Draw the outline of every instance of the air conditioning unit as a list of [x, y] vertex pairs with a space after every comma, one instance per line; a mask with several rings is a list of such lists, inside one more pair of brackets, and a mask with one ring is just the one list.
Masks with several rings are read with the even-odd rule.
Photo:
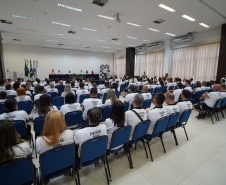
[[141, 46], [139, 46], [135, 48], [136, 52], [145, 51], [147, 50], [145, 49], [147, 49], [145, 45]]
[[150, 49], [163, 46], [163, 43], [161, 42], [157, 42], [155, 43], [151, 43], [146, 45], [148, 50], [149, 49]]
[[190, 41], [194, 38], [190, 35], [185, 35], [187, 36], [178, 37], [171, 40], [172, 43], [177, 43]]
[[109, 1], [107, 0], [94, 0], [92, 3], [102, 7]]

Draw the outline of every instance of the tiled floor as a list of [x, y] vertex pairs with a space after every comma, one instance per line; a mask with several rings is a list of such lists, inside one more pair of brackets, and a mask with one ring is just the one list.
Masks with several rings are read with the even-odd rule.
[[[151, 147], [154, 160], [152, 163], [149, 157], [147, 160], [142, 144], [138, 144], [137, 149], [132, 148], [131, 152], [134, 168], [130, 170], [127, 158], [124, 152], [122, 151], [116, 156], [112, 154], [109, 158], [109, 163], [112, 176], [112, 185], [128, 185], [126, 184], [135, 185], [192, 185], [226, 185], [226, 119], [223, 119], [220, 113], [220, 121], [216, 121], [214, 117], [215, 124], [213, 125], [210, 119], [198, 120], [196, 119], [197, 113], [193, 111], [193, 112], [186, 127], [189, 139], [187, 142], [184, 132], [182, 128], [177, 129], [176, 132], [179, 144], [176, 147], [172, 133], [165, 133], [163, 136], [166, 149], [166, 153], [164, 153], [159, 138], [154, 139], [151, 143]], [[105, 174], [102, 162], [97, 165], [84, 168], [80, 170], [81, 184], [86, 185], [103, 185], [107, 184], [106, 181]], [[57, 185], [66, 185], [75, 184], [74, 178], [67, 175], [64, 175], [45, 183]], [[38, 160], [35, 158], [34, 162], [38, 167]]]

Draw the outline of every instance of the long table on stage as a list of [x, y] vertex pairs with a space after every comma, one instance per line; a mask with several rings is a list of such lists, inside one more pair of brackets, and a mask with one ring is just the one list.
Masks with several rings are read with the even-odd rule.
[[87, 74], [81, 75], [83, 74], [76, 74], [78, 75], [74, 74], [61, 74], [57, 75], [49, 75], [49, 79], [59, 78], [57, 79], [61, 80], [65, 80], [69, 79], [72, 80], [74, 76], [76, 78], [81, 78], [85, 79], [89, 78], [89, 79], [91, 78], [97, 80], [99, 80], [99, 74], [95, 74], [91, 75], [92, 74]]

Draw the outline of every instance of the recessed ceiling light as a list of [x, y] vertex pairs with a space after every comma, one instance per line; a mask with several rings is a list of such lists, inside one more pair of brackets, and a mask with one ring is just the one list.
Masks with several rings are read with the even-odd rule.
[[105, 46], [100, 46], [103, 48], [109, 48], [111, 47]]
[[207, 28], [211, 27], [203, 23], [200, 23], [198, 24], [206, 28]]
[[119, 34], [109, 32], [108, 34], [116, 36], [117, 35]]
[[62, 23], [54, 22], [51, 23], [54, 24], [65, 26], [70, 27], [70, 25]]
[[76, 11], [80, 12], [84, 11], [83, 10], [73, 7], [65, 5], [58, 3], [57, 6], [62, 7], [67, 9]]
[[165, 34], [175, 37], [173, 36], [177, 36], [176, 35], [169, 33], [165, 33]]
[[127, 45], [135, 47], [136, 45], [129, 44]]
[[147, 28], [152, 31], [159, 32], [159, 30], [151, 28]]
[[103, 18], [111, 20], [115, 20], [115, 18], [111, 17], [98, 14], [97, 16]]
[[57, 42], [59, 41], [53, 40], [47, 40], [47, 42]]
[[134, 39], [139, 39], [134, 37], [129, 36], [127, 36], [127, 38]]
[[148, 40], [142, 40], [145, 42], [151, 42]]
[[195, 19], [191, 17], [186, 15], [182, 15], [182, 17], [190, 21], [195, 21]]
[[138, 27], [140, 27], [142, 26], [134, 23], [126, 22], [126, 24]]
[[98, 30], [87, 28], [83, 28], [84, 30], [91, 31], [95, 31], [96, 32]]
[[48, 33], [54, 35], [63, 36], [63, 34], [55, 33]]
[[119, 42], [112, 42], [115, 44], [122, 44]]
[[35, 20], [37, 19], [33, 18], [22, 16], [16, 15], [12, 15], [12, 17], [24, 19], [31, 20]]
[[163, 4], [159, 4], [158, 6], [162, 8], [171, 12], [175, 12], [177, 10], [174, 10], [174, 9], [167, 6]]
[[105, 40], [95, 39], [97, 41], [101, 42], [105, 42]]

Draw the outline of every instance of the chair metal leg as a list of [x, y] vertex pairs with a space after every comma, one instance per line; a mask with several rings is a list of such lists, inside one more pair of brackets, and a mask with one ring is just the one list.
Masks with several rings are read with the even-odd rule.
[[213, 125], [214, 124], [212, 116], [212, 112], [210, 115]]
[[159, 136], [161, 140], [161, 141], [163, 148], [165, 154], [166, 152], [164, 144], [162, 137], [162, 134], [159, 135], [161, 136]]
[[133, 167], [133, 165], [131, 156], [130, 151], [128, 145], [129, 144], [125, 144], [125, 145], [127, 152], [126, 152], [129, 163], [130, 167], [131, 170]]
[[225, 119], [225, 117], [222, 109], [221, 108], [221, 113], [223, 118]]
[[107, 156], [106, 157], [106, 162], [109, 176], [109, 180], [112, 181], [110, 170]]
[[147, 150], [145, 146], [145, 144], [143, 140], [141, 140], [143, 144], [144, 150], [145, 148], [146, 157], [148, 158]]
[[135, 149], [136, 151], [137, 142], [135, 145]]
[[186, 133], [185, 125], [183, 125], [183, 126], [187, 140], [188, 140], [187, 131]]
[[105, 171], [107, 182], [108, 185], [110, 184], [109, 180], [108, 176], [109, 178], [108, 171], [106, 166], [105, 155], [104, 157], [103, 155], [102, 160], [104, 164]]
[[80, 182], [80, 177], [78, 168], [76, 166], [76, 171], [78, 184], [78, 185], [82, 184]]
[[152, 163], [153, 161], [153, 159], [150, 147], [150, 143], [147, 139], [147, 143], [146, 143], [148, 146], [149, 151]]
[[76, 185], [80, 184], [78, 183], [78, 179], [76, 170], [76, 166], [75, 168], [74, 166], [73, 171], [75, 175], [75, 179]]
[[175, 131], [173, 128], [172, 132], [175, 140], [176, 146], [178, 146], [178, 143]]

